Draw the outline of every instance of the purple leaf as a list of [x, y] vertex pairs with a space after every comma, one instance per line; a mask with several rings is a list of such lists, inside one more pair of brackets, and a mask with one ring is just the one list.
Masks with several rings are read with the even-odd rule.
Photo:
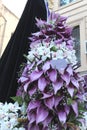
[[55, 44], [61, 44], [63, 40], [62, 36], [61, 39], [59, 39], [55, 40]]
[[48, 125], [51, 121], [53, 117], [54, 116], [49, 115], [43, 122], [44, 127], [48, 126]]
[[57, 78], [57, 71], [55, 70], [53, 70], [48, 73], [49, 77], [49, 79], [53, 82], [55, 82]]
[[43, 95], [42, 99], [44, 99], [49, 98], [53, 96], [53, 94], [49, 94], [43, 93]]
[[78, 115], [78, 105], [76, 101], [74, 101], [71, 105], [76, 115], [77, 117]]
[[46, 22], [46, 21], [36, 18], [36, 20], [37, 24], [36, 22], [37, 27], [43, 27], [43, 26]]
[[49, 130], [48, 126], [47, 126], [42, 129], [43, 130]]
[[28, 124], [28, 130], [40, 130], [38, 125], [34, 124], [30, 124], [29, 126]]
[[69, 65], [67, 69], [65, 70], [71, 75], [73, 75], [73, 70], [71, 66]]
[[62, 76], [61, 74], [61, 77], [66, 83], [67, 86], [70, 82], [70, 75], [67, 73], [69, 72], [65, 72]]
[[64, 108], [65, 111], [67, 115], [68, 115], [70, 111], [70, 107], [66, 105]]
[[29, 79], [30, 78], [26, 77], [23, 76], [19, 78], [18, 82], [24, 83], [25, 82], [29, 80]]
[[58, 112], [58, 116], [61, 123], [65, 123], [66, 121], [67, 115], [66, 117], [66, 112], [62, 110], [61, 110]]
[[43, 66], [43, 71], [45, 72], [50, 69], [50, 62], [48, 60]]
[[24, 90], [26, 93], [29, 86], [30, 82], [26, 82], [28, 83], [24, 83], [26, 84], [22, 87], [24, 87]]
[[42, 106], [40, 106], [37, 110], [36, 120], [36, 124], [37, 124], [43, 121], [47, 118], [48, 114], [48, 111]]
[[55, 97], [55, 109], [57, 107], [59, 103], [63, 98], [62, 96], [60, 97], [56, 96], [58, 97]]
[[31, 110], [36, 108], [40, 106], [40, 101], [30, 101], [28, 107], [28, 111], [32, 111]]
[[26, 115], [28, 115], [29, 124], [31, 124], [36, 120], [36, 116], [35, 112], [30, 112]]
[[46, 79], [44, 77], [40, 77], [38, 81], [38, 87], [40, 91], [44, 91], [45, 87], [46, 87], [47, 83]]
[[[68, 40], [67, 43], [68, 45], [73, 46], [73, 40]], [[72, 49], [72, 48], [71, 47], [71, 49]]]
[[74, 92], [74, 88], [72, 86], [68, 86], [67, 89], [71, 97], [73, 97]]
[[79, 84], [77, 80], [73, 77], [71, 77], [71, 81], [74, 86], [78, 89], [79, 88]]
[[50, 109], [52, 109], [54, 105], [54, 97], [53, 96], [44, 100], [45, 105]]
[[33, 81], [38, 80], [36, 79], [40, 78], [43, 73], [43, 71], [33, 71], [30, 75], [30, 80]]
[[35, 86], [31, 88], [28, 92], [31, 97], [36, 91], [37, 90], [37, 86]]
[[62, 22], [67, 20], [67, 17], [63, 16], [61, 16], [60, 19], [61, 23]]
[[54, 83], [52, 83], [55, 94], [56, 94], [58, 90], [60, 90], [63, 85], [63, 81], [61, 79], [59, 80]]

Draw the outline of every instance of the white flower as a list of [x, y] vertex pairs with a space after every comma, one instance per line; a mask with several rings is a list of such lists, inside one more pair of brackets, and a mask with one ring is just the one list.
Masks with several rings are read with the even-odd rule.
[[[20, 110], [23, 115], [25, 113], [21, 111], [25, 109], [20, 107], [19, 106], [18, 102], [13, 103], [15, 104], [9, 103], [6, 102], [5, 104], [1, 103], [0, 104], [0, 130], [14, 130], [15, 126], [17, 129], [18, 130], [19, 130], [19, 128], [16, 127], [19, 123], [17, 119], [18, 119], [18, 111]], [[20, 130], [25, 130], [25, 128], [21, 127], [20, 128]]]
[[[54, 41], [49, 42], [51, 43], [42, 42], [44, 43], [39, 43], [33, 46], [34, 47], [30, 49], [32, 50], [28, 52], [28, 56], [26, 57], [30, 60], [27, 62], [29, 65], [30, 63], [29, 61], [33, 62], [35, 60], [36, 62], [39, 61], [40, 58], [42, 61], [46, 61], [48, 59], [46, 58], [53, 59], [66, 59], [67, 62], [72, 64], [73, 65], [77, 63], [77, 60], [75, 54], [75, 50], [71, 49], [73, 50], [69, 49], [66, 45], [66, 42], [60, 43], [62, 44], [57, 44], [57, 46], [54, 42]], [[55, 50], [51, 49], [53, 48], [57, 50]]]
[[86, 101], [87, 101], [87, 93], [84, 93], [83, 96], [83, 100]]
[[81, 126], [79, 126], [81, 130], [87, 130], [87, 112], [84, 112], [83, 116], [84, 115], [83, 119], [84, 117], [84, 121], [83, 121]]

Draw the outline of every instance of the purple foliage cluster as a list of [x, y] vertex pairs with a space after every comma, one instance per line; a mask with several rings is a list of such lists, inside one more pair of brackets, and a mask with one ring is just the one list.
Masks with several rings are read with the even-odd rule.
[[37, 44], [42, 41], [46, 42], [50, 42], [52, 39], [54, 42], [54, 44], [60, 44], [65, 41], [67, 46], [70, 48], [72, 48], [73, 44], [72, 35], [71, 37], [72, 32], [72, 28], [68, 26], [67, 25], [66, 23], [67, 17], [60, 16], [60, 15], [53, 12], [52, 12], [48, 18], [48, 20], [46, 21], [36, 19], [37, 23], [37, 25], [40, 29], [40, 31], [31, 35], [33, 36], [29, 38], [31, 41], [31, 47], [35, 45], [36, 42]]
[[[29, 99], [27, 103], [27, 108], [28, 126], [28, 130], [61, 130], [64, 128], [68, 129], [67, 128], [67, 122], [70, 122], [72, 117], [74, 117], [76, 121], [79, 115], [78, 106], [79, 104], [82, 100], [82, 91], [81, 80], [82, 80], [78, 74], [74, 70], [72, 66], [73, 65], [67, 64], [67, 62], [63, 59], [55, 60], [49, 59], [44, 62], [42, 61], [36, 62], [36, 61], [30, 64], [26, 65], [21, 76], [18, 81], [21, 85], [19, 88], [18, 92], [19, 96], [23, 95], [23, 99], [25, 94], [26, 95], [30, 98]], [[37, 44], [42, 41], [49, 42], [53, 40], [55, 45], [60, 44], [65, 40], [66, 44], [69, 48], [73, 48], [73, 43], [71, 35], [71, 31], [72, 29], [65, 24], [67, 18], [65, 17], [60, 16], [59, 14], [52, 13], [49, 17], [47, 23], [46, 21], [38, 20], [37, 18], [37, 25], [40, 29], [40, 32], [33, 34], [31, 38], [30, 37], [31, 43], [31, 47], [34, 47], [36, 43]], [[22, 90], [22, 93], [19, 91]]]
[[70, 119], [68, 119], [71, 113], [76, 117], [74, 118], [78, 117], [78, 104], [81, 100], [82, 93], [80, 91], [81, 87], [80, 82], [80, 78], [76, 72], [75, 72], [71, 66], [72, 65], [67, 65], [66, 67], [58, 69], [53, 67], [54, 64], [53, 61], [48, 61], [43, 65], [41, 64], [37, 65], [36, 69], [34, 70], [33, 70], [31, 69], [35, 66], [26, 66], [25, 70], [24, 70], [22, 75], [19, 80], [22, 84], [25, 92], [29, 95], [30, 98], [27, 110], [27, 114], [29, 122], [29, 130], [49, 130], [51, 129], [52, 130], [52, 127], [56, 127], [55, 129], [63, 127], [61, 126], [66, 124], [66, 122]]

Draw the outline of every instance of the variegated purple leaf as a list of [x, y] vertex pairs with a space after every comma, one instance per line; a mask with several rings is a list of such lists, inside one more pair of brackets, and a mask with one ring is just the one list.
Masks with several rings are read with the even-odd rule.
[[34, 124], [30, 124], [29, 126], [28, 124], [28, 130], [40, 130], [38, 125]]
[[69, 87], [68, 85], [67, 90], [69, 93], [71, 97], [73, 97], [74, 91], [74, 87], [70, 86]]
[[70, 107], [66, 105], [65, 104], [64, 109], [65, 111], [67, 115], [68, 115], [70, 111]]
[[78, 114], [78, 103], [75, 101], [73, 101], [72, 105], [71, 103], [72, 108], [76, 115], [77, 118]]
[[45, 72], [50, 69], [50, 61], [47, 61], [43, 66], [43, 71]]
[[28, 111], [32, 111], [31, 110], [36, 108], [40, 106], [40, 101], [30, 101], [28, 107]]
[[[70, 46], [73, 46], [73, 39], [72, 41], [71, 39], [67, 41], [67, 44]], [[71, 51], [73, 48], [71, 47]]]
[[26, 82], [28, 83], [25, 83], [23, 87], [24, 87], [24, 90], [26, 93], [29, 86], [30, 82]]
[[57, 81], [53, 83], [52, 83], [54, 91], [55, 95], [59, 89], [60, 90], [63, 85], [63, 81], [61, 80], [59, 80]]
[[55, 40], [55, 44], [61, 44], [63, 40], [62, 38], [60, 39]]
[[54, 103], [54, 97], [53, 96], [44, 100], [45, 105], [50, 109], [53, 109]]
[[57, 79], [57, 72], [54, 68], [54, 70], [52, 70], [49, 72], [48, 73], [49, 79], [53, 82], [55, 82]]
[[45, 88], [47, 84], [47, 82], [45, 78], [46, 77], [40, 77], [38, 81], [38, 87], [40, 91], [44, 91]]
[[33, 86], [28, 92], [31, 97], [36, 91], [37, 89], [37, 86]]
[[43, 122], [44, 129], [47, 125], [48, 127], [48, 125], [51, 121], [53, 117], [54, 116], [49, 115]]
[[55, 99], [55, 109], [59, 104], [60, 102], [63, 98], [63, 96], [58, 97], [60, 96], [56, 96]]
[[42, 99], [44, 99], [49, 98], [53, 96], [53, 93], [49, 94], [43, 93], [43, 95]]
[[61, 74], [61, 78], [66, 82], [66, 85], [69, 85], [70, 81], [70, 74], [69, 76], [68, 72], [65, 72], [62, 76]]
[[47, 117], [49, 113], [48, 110], [45, 110], [47, 109], [42, 106], [41, 106], [38, 108], [37, 109], [36, 121], [36, 125], [37, 124], [44, 121]]
[[37, 24], [36, 22], [37, 27], [41, 28], [42, 27], [43, 27], [46, 22], [46, 21], [36, 18], [35, 17]]
[[71, 77], [71, 81], [74, 86], [78, 89], [79, 89], [79, 84], [77, 80], [73, 77]]
[[71, 36], [72, 30], [72, 28], [68, 27], [67, 26], [65, 32], [67, 36]]
[[29, 124], [31, 124], [36, 121], [36, 113], [31, 111], [32, 112], [30, 112], [26, 115], [28, 115]]
[[63, 16], [60, 17], [60, 22], [66, 21], [67, 19], [67, 17]]
[[73, 75], [73, 68], [69, 65], [67, 69], [65, 70], [71, 75]]
[[61, 123], [65, 123], [67, 118], [66, 112], [62, 110], [58, 111], [58, 117]]
[[47, 126], [42, 129], [43, 130], [50, 130], [52, 129], [48, 129], [50, 128]]
[[43, 73], [43, 71], [33, 71], [30, 75], [30, 81], [32, 82], [40, 78]]
[[21, 83], [19, 82], [23, 83], [29, 80], [29, 79], [30, 78], [26, 77], [23, 76], [19, 78], [18, 83]]
[[29, 73], [27, 72], [32, 69], [35, 64], [35, 62], [34, 62], [30, 64], [29, 63], [26, 67], [26, 69], [27, 70], [23, 71], [22, 75], [27, 74], [25, 73]]

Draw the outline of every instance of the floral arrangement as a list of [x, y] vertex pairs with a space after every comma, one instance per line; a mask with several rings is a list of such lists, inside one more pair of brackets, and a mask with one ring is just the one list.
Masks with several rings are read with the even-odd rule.
[[71, 35], [72, 34], [72, 30], [66, 23], [67, 18], [59, 15], [60, 14], [51, 13], [47, 21], [48, 22], [36, 19], [37, 21], [37, 25], [40, 29], [40, 31], [31, 35], [33, 36], [29, 38], [31, 40], [30, 51], [29, 50], [27, 57], [26, 55], [27, 60], [27, 64], [25, 66], [21, 75], [21, 76], [18, 81], [20, 85], [20, 86], [17, 92], [17, 96], [22, 97], [22, 102], [26, 102], [27, 108], [26, 110], [27, 114], [28, 121], [27, 128], [29, 130], [65, 130], [69, 129], [73, 127], [75, 130], [78, 129], [78, 126], [81, 126], [83, 118], [83, 113], [85, 109], [84, 104], [83, 95], [85, 92], [84, 87], [85, 85], [84, 80], [76, 71], [75, 73], [75, 69], [77, 62], [75, 54], [75, 50], [73, 48], [73, 43], [74, 45], [73, 39]]
[[[67, 18], [53, 12], [52, 12], [48, 18], [48, 20], [46, 21], [36, 19], [37, 23], [38, 28], [39, 27], [40, 31], [31, 35], [33, 36], [29, 38], [31, 41], [30, 49], [27, 56], [25, 56], [27, 60], [27, 62], [25, 66], [23, 66], [22, 72], [20, 78], [18, 79], [19, 87], [17, 91], [17, 95], [14, 99], [16, 102], [16, 99], [21, 106], [25, 103], [25, 111], [26, 111], [24, 115], [27, 119], [26, 124], [22, 123], [22, 127], [26, 130], [81, 130], [86, 130], [87, 126], [87, 115], [85, 103], [86, 101], [86, 96], [85, 89], [86, 87], [84, 78], [78, 74], [75, 70], [77, 67], [77, 60], [75, 55], [75, 51], [73, 48], [74, 44], [72, 36], [72, 31], [71, 27], [67, 26], [66, 22]], [[20, 117], [18, 115], [17, 114], [16, 119]], [[16, 124], [20, 124], [20, 120]], [[20, 115], [21, 119], [23, 119], [23, 116], [21, 116]], [[20, 106], [18, 109], [21, 108]]]

